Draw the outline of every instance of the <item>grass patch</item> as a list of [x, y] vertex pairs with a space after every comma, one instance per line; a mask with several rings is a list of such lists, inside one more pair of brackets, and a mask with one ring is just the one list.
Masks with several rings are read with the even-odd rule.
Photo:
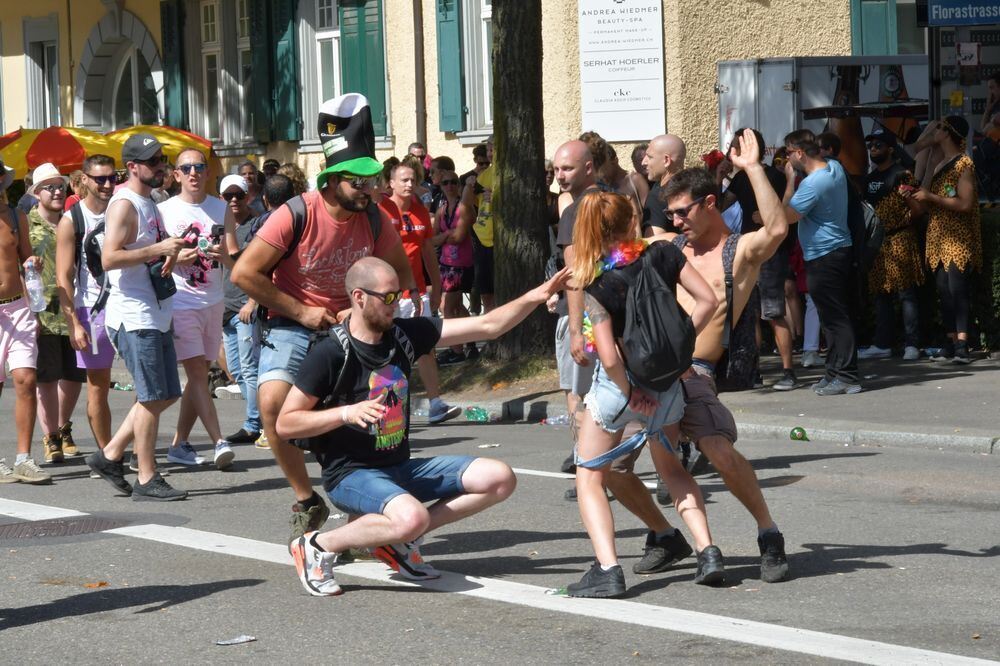
[[[555, 383], [557, 376], [557, 369], [554, 357], [530, 356], [511, 362], [502, 362], [484, 358], [475, 361], [440, 368], [441, 389], [443, 393], [455, 393], [478, 389], [483, 390], [498, 390], [509, 384], [525, 381], [552, 379]], [[422, 382], [415, 382], [413, 382], [423, 391]]]

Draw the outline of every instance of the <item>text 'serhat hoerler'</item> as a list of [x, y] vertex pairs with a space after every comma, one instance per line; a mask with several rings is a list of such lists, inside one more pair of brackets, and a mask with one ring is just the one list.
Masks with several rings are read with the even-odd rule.
[[347, 173], [359, 176], [373, 176], [380, 173], [382, 166], [375, 158], [375, 140], [370, 107], [365, 96], [357, 93], [350, 93], [326, 101], [320, 107], [318, 119], [318, 131], [322, 147], [326, 160], [326, 168], [316, 176], [317, 188], [322, 189], [331, 174], [340, 173]]

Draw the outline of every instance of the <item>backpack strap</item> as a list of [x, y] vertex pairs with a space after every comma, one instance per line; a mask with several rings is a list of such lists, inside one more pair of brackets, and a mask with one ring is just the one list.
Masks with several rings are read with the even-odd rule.
[[282, 261], [291, 256], [302, 239], [307, 220], [307, 210], [305, 202], [301, 194], [288, 200], [284, 205], [288, 207], [292, 217], [292, 240], [288, 248], [281, 258]]
[[86, 232], [86, 226], [84, 216], [81, 207], [83, 202], [77, 202], [70, 208], [69, 212], [74, 225], [76, 254], [75, 255], [77, 270], [83, 263], [83, 256], [84, 250], [83, 243]]
[[366, 209], [366, 214], [368, 219], [373, 240], [373, 244], [377, 242], [381, 233], [382, 223], [382, 217], [378, 207], [374, 202], [370, 202]]
[[672, 240], [671, 238], [671, 243], [679, 249], [683, 249], [686, 245], [687, 241], [686, 237], [682, 234], [677, 234]]
[[397, 343], [403, 350], [412, 369], [416, 361], [415, 352], [411, 342], [407, 334], [398, 326], [393, 326], [393, 333]]
[[721, 345], [724, 350], [728, 350], [734, 323], [734, 287], [733, 268], [736, 250], [741, 234], [730, 234], [726, 239], [722, 254], [727, 307], [725, 324], [721, 341]]

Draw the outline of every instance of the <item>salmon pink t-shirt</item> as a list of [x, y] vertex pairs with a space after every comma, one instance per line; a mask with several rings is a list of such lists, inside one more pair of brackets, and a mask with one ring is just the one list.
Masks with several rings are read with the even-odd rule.
[[[334, 313], [350, 308], [350, 301], [345, 288], [346, 273], [355, 262], [367, 256], [383, 257], [400, 243], [398, 233], [384, 214], [378, 241], [373, 239], [367, 212], [354, 213], [347, 221], [336, 220], [327, 210], [319, 190], [302, 194], [308, 212], [301, 240], [292, 255], [278, 263], [273, 273], [273, 282], [278, 289], [308, 306], [323, 307]], [[272, 213], [258, 232], [257, 237], [282, 252], [286, 252], [293, 239], [292, 215], [287, 206], [281, 206]], [[272, 310], [272, 314], [289, 315]]]
[[391, 221], [401, 240], [411, 268], [418, 291], [422, 294], [426, 292], [426, 283], [424, 275], [422, 249], [425, 242], [433, 236], [433, 228], [428, 210], [416, 197], [412, 197], [409, 211], [403, 213], [390, 197], [386, 196], [379, 202], [379, 207]]

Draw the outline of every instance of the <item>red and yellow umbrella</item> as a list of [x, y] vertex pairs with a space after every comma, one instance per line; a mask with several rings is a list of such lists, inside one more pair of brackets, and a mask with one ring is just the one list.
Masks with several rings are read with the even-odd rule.
[[169, 126], [161, 125], [138, 125], [108, 132], [105, 136], [121, 143], [125, 142], [129, 136], [138, 133], [144, 133], [152, 135], [162, 144], [164, 154], [171, 163], [175, 164], [179, 153], [185, 148], [195, 148], [205, 153], [209, 163], [209, 183], [214, 184], [215, 178], [222, 175], [223, 169], [221, 162], [212, 149], [213, 145], [210, 140], [190, 132]]
[[116, 138], [82, 128], [53, 126], [42, 130], [32, 129], [19, 129], [0, 137], [0, 153], [5, 165], [15, 170], [15, 178], [23, 178], [32, 170], [43, 163], [52, 162], [64, 176], [81, 167], [83, 161], [88, 155], [103, 154], [119, 159], [122, 145], [121, 141]]

